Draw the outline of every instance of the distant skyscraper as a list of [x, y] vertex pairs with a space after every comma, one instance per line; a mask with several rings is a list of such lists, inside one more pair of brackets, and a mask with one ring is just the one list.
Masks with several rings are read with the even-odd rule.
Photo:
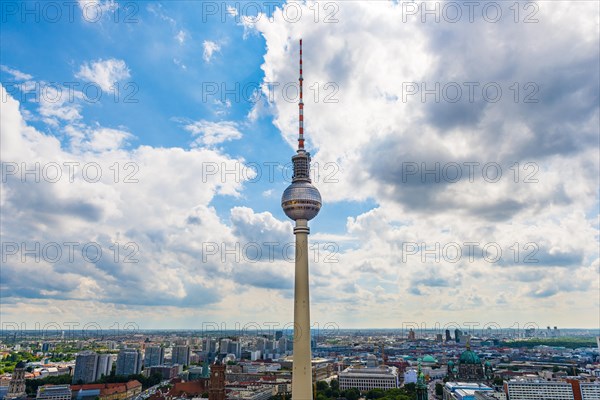
[[48, 343], [46, 342], [42, 344], [42, 348], [41, 349], [43, 353], [49, 352], [49, 351], [51, 347], [51, 343]]
[[228, 353], [230, 354], [234, 354], [238, 360], [241, 356], [241, 343], [238, 341], [230, 341], [228, 347]]
[[311, 356], [310, 339], [311, 341], [310, 325], [309, 272], [308, 263], [308, 236], [309, 232], [308, 221], [314, 218], [318, 213], [321, 207], [321, 197], [319, 191], [312, 185], [310, 175], [310, 154], [304, 149], [303, 110], [302, 39], [300, 45], [299, 104], [299, 133], [297, 154], [292, 157], [293, 167], [292, 184], [286, 188], [282, 196], [281, 205], [286, 215], [295, 222], [294, 232], [296, 239], [294, 300], [294, 338], [292, 376], [292, 400], [312, 400], [313, 396]]
[[456, 343], [460, 343], [461, 339], [462, 333], [460, 329], [455, 329], [455, 339]]
[[445, 331], [445, 338], [446, 342], [450, 342], [451, 340], [451, 336], [450, 331], [451, 330], [447, 329]]
[[139, 350], [131, 349], [121, 349], [118, 355], [116, 370], [116, 375], [123, 375], [125, 376], [134, 374], [138, 374], [141, 372], [142, 362], [142, 358], [141, 354]]
[[228, 354], [229, 344], [232, 341], [229, 339], [225, 338], [220, 340], [219, 349], [219, 354], [224, 355]]
[[157, 346], [150, 346], [146, 347], [145, 351], [144, 366], [147, 367], [158, 366], [164, 364], [164, 348]]
[[205, 356], [216, 353], [217, 349], [217, 342], [215, 338], [212, 338], [208, 337], [203, 339], [202, 346]]
[[414, 330], [411, 328], [408, 333], [408, 340], [415, 340], [416, 336]]
[[283, 335], [283, 331], [276, 331], [275, 334], [275, 340], [279, 340]]
[[190, 364], [190, 356], [191, 354], [189, 346], [174, 346], [172, 349], [172, 364], [186, 365], [189, 366]]

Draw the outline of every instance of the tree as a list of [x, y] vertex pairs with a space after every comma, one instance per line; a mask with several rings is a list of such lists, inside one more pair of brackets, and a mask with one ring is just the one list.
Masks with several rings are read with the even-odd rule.
[[372, 389], [367, 392], [366, 397], [368, 399], [377, 399], [381, 398], [385, 396], [385, 393], [383, 389], [375, 388], [377, 389]]
[[316, 388], [318, 392], [322, 392], [326, 390], [329, 386], [327, 382], [325, 381], [319, 381], [317, 382], [316, 383]]
[[358, 389], [356, 388], [351, 388], [342, 392], [342, 396], [345, 397], [346, 397], [347, 400], [358, 400], [360, 397], [360, 393]]
[[436, 383], [435, 386], [435, 394], [438, 396], [442, 396], [443, 394], [443, 385], [440, 383]]
[[409, 383], [404, 385], [404, 388], [407, 394], [412, 395], [416, 393], [416, 384], [414, 383]]
[[336, 379], [332, 379], [330, 383], [330, 386], [334, 391], [337, 390], [339, 391], [339, 381]]

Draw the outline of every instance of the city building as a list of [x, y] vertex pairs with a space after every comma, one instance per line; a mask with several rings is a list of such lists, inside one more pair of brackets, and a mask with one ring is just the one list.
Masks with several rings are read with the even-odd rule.
[[425, 377], [421, 369], [421, 365], [419, 364], [418, 368], [416, 388], [416, 400], [428, 400], [428, 389], [427, 384], [425, 380]]
[[508, 400], [537, 400], [541, 399], [548, 400], [574, 400], [574, 393], [572, 385], [568, 382], [552, 381], [548, 381], [536, 379], [520, 379], [518, 380], [511, 380], [504, 383], [505, 392]]
[[600, 382], [596, 381], [597, 382], [579, 382], [579, 387], [581, 395], [581, 400], [600, 400]]
[[75, 368], [72, 381], [74, 383], [89, 383], [94, 382], [102, 377], [102, 376], [109, 375], [112, 369], [113, 360], [111, 354], [98, 354], [94, 352], [84, 352], [77, 355], [76, 360]]
[[166, 380], [171, 379], [177, 377], [179, 370], [178, 366], [160, 365], [162, 366], [153, 366], [149, 368], [149, 372], [150, 376], [155, 374], [157, 373], [161, 374], [163, 380]]
[[226, 400], [225, 389], [225, 372], [226, 366], [220, 362], [216, 362], [210, 366], [210, 381], [209, 396], [209, 400]]
[[164, 348], [157, 346], [150, 346], [146, 347], [145, 351], [144, 366], [147, 367], [158, 366], [164, 364]]
[[474, 394], [474, 400], [506, 400], [506, 395], [504, 392], [490, 391], [475, 391]]
[[172, 349], [171, 363], [176, 364], [190, 366], [190, 347], [186, 345], [184, 346], [174, 346]]
[[340, 390], [345, 390], [351, 388], [355, 388], [366, 391], [377, 388], [386, 389], [398, 388], [399, 384], [398, 371], [396, 367], [384, 366], [370, 367], [357, 366], [348, 368], [338, 374], [339, 384]]
[[136, 380], [134, 380], [124, 383], [89, 384], [79, 385], [71, 385], [72, 400], [123, 400], [132, 398], [140, 394], [142, 390], [142, 386], [140, 382]]
[[70, 385], [44, 385], [37, 388], [36, 400], [71, 400], [72, 393]]
[[314, 218], [319, 212], [322, 204], [320, 192], [312, 185], [310, 175], [310, 167], [311, 157], [304, 147], [303, 108], [302, 41], [300, 38], [299, 47], [299, 132], [297, 154], [292, 157], [293, 167], [292, 183], [285, 190], [282, 196], [281, 204], [285, 214], [291, 219], [295, 221], [294, 234], [296, 238], [294, 300], [294, 329], [292, 383], [292, 398], [298, 400], [311, 400], [313, 395], [311, 360], [310, 309], [308, 255], [308, 236], [309, 232], [308, 221]]
[[5, 397], [7, 399], [18, 399], [27, 397], [26, 393], [25, 380], [25, 371], [26, 365], [23, 361], [19, 361], [16, 365], [12, 373], [11, 378], [9, 385], [8, 391]]
[[134, 374], [138, 374], [141, 372], [142, 362], [142, 358], [141, 354], [139, 350], [131, 349], [122, 349], [119, 353], [117, 359], [116, 371], [116, 375], [123, 375], [125, 376]]
[[489, 362], [483, 364], [477, 354], [471, 350], [469, 341], [467, 343], [466, 350], [461, 355], [456, 365], [454, 361], [450, 360], [447, 365], [447, 374], [450, 379], [461, 381], [482, 381], [491, 379], [492, 373], [492, 368]]
[[484, 384], [480, 383], [452, 382], [447, 382], [444, 386], [443, 393], [443, 400], [475, 400], [475, 392], [493, 392], [492, 388]]

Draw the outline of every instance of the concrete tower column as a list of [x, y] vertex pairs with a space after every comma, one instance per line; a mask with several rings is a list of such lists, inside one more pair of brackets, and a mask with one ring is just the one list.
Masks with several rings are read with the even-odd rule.
[[296, 246], [295, 269], [294, 308], [294, 334], [292, 400], [312, 400], [312, 377], [310, 323], [309, 280], [308, 257], [308, 239], [309, 229], [307, 225], [308, 221], [304, 219], [298, 219], [294, 230]]

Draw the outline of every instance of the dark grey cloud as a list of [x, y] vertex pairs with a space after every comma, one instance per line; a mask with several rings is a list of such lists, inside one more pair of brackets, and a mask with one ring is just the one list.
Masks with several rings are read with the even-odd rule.
[[[246, 264], [235, 268], [235, 269], [232, 273], [232, 277], [235, 282], [241, 285], [245, 286], [247, 285], [265, 289], [270, 289], [283, 290], [285, 291], [293, 289], [293, 279], [288, 275], [280, 274], [270, 269], [262, 267], [254, 266], [251, 264]], [[281, 267], [285, 268], [285, 264]], [[290, 265], [289, 268], [293, 268]]]

